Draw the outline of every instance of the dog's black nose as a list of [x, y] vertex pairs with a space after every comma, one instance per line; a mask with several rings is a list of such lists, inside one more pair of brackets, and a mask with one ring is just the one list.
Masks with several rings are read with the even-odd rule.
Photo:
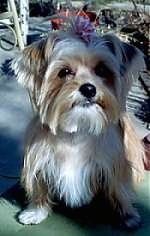
[[96, 94], [96, 87], [93, 85], [89, 83], [85, 83], [87, 84], [83, 84], [79, 89], [79, 90], [83, 96], [85, 96], [87, 98], [91, 98], [95, 96]]

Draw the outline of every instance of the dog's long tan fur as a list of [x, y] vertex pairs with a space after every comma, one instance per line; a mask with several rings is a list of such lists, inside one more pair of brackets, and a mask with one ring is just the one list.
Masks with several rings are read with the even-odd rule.
[[29, 207], [19, 214], [19, 221], [24, 224], [36, 224], [41, 222], [52, 211], [54, 198], [62, 200], [70, 207], [80, 207], [91, 202], [94, 197], [98, 192], [103, 191], [106, 196], [110, 201], [112, 207], [120, 217], [123, 224], [129, 228], [134, 228], [139, 226], [140, 222], [140, 216], [132, 205], [132, 200], [134, 199], [133, 180], [133, 176], [137, 179], [142, 176], [143, 168], [142, 161], [144, 153], [142, 145], [139, 140], [132, 127], [131, 122], [126, 111], [126, 97], [132, 83], [138, 76], [139, 71], [144, 69], [144, 62], [143, 55], [135, 48], [122, 42], [113, 35], [108, 35], [101, 37], [97, 37], [96, 41], [84, 42], [73, 30], [69, 33], [65, 32], [58, 32], [52, 33], [49, 37], [26, 48], [20, 56], [12, 63], [19, 82], [28, 88], [32, 96], [34, 104], [37, 110], [37, 115], [32, 121], [27, 132], [27, 139], [25, 149], [24, 165], [22, 175], [22, 183], [27, 193], [30, 202]]

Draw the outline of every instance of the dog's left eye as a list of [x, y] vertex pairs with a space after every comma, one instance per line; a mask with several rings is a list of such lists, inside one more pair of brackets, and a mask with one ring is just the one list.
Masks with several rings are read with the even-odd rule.
[[97, 65], [96, 66], [94, 69], [96, 75], [100, 77], [107, 78], [108, 78], [112, 75], [112, 71], [104, 64], [102, 63], [100, 63]]
[[70, 75], [74, 75], [74, 72], [69, 68], [64, 68], [60, 70], [58, 74], [58, 77], [62, 78], [61, 79], [65, 78]]
[[115, 76], [113, 72], [114, 71], [112, 71], [103, 63], [99, 63], [94, 69], [95, 74], [100, 77], [101, 77], [104, 83], [110, 86], [113, 86], [114, 84], [114, 80]]

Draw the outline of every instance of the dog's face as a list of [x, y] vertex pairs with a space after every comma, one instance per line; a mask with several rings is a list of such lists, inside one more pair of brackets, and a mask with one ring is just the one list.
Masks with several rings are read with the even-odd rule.
[[116, 91], [119, 85], [118, 71], [114, 69], [117, 65], [113, 58], [109, 60], [107, 57], [113, 57], [110, 55], [105, 53], [103, 50], [99, 51], [95, 48], [88, 47], [82, 42], [72, 38], [73, 39], [65, 39], [57, 43], [53, 49], [51, 55], [50, 62], [42, 79], [43, 81], [40, 88], [40, 93], [37, 99], [38, 108], [40, 113], [42, 122], [48, 124], [54, 134], [59, 127], [61, 130], [69, 132], [76, 132], [82, 129], [96, 134], [100, 132], [108, 122], [116, 122], [119, 116], [120, 108], [118, 100], [120, 91]]
[[[143, 68], [144, 63], [139, 51], [129, 45], [123, 43], [114, 36], [108, 36], [100, 37], [95, 43], [86, 43], [82, 40], [76, 37], [65, 34], [54, 33], [48, 38], [34, 44], [26, 48], [22, 54], [13, 65], [19, 81], [27, 87], [31, 93], [42, 123], [48, 125], [54, 135], [59, 130], [71, 133], [84, 130], [88, 133], [92, 133], [96, 135], [100, 134], [104, 128], [111, 123], [117, 123], [123, 111], [125, 111], [126, 97], [134, 76], [137, 76], [135, 68], [139, 70]], [[138, 65], [138, 59], [140, 59], [140, 63]]]

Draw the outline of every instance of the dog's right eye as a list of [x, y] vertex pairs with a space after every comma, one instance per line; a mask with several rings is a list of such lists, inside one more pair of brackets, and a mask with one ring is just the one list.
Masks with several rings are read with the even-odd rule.
[[65, 79], [66, 77], [70, 75], [74, 75], [74, 72], [69, 68], [63, 68], [63, 70], [62, 68], [58, 74], [58, 77], [62, 78], [60, 79]]

